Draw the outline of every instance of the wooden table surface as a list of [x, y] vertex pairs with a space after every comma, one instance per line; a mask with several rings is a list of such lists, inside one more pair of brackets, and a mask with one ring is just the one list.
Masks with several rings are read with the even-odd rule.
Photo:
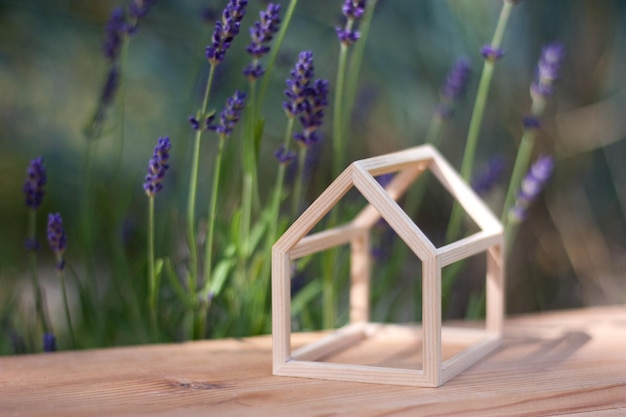
[[[418, 388], [271, 376], [271, 338], [266, 336], [237, 340], [231, 339], [185, 343], [20, 356], [0, 358], [0, 416], [128, 416], [132, 415], [183, 416], [540, 416], [626, 416], [626, 307], [608, 307], [520, 316], [506, 320], [504, 345], [493, 354], [439, 388]], [[294, 335], [294, 346], [321, 338], [320, 333]], [[400, 354], [388, 348], [372, 347], [374, 353], [386, 356]]]

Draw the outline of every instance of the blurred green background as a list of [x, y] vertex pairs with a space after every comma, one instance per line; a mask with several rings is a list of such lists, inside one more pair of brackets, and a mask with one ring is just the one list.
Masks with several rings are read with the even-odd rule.
[[[556, 173], [521, 229], [507, 264], [508, 313], [621, 303], [626, 300], [626, 140], [626, 2], [618, 0], [523, 0], [513, 11], [503, 44], [506, 55], [497, 65], [487, 107], [475, 166], [477, 170], [495, 156], [503, 155], [508, 167], [499, 186], [488, 195], [487, 201], [498, 214], [522, 130], [521, 118], [530, 110], [529, 90], [542, 45], [555, 41], [563, 42], [567, 53], [554, 96], [550, 100], [536, 144], [536, 153], [550, 153], [557, 159]], [[34, 321], [24, 246], [27, 216], [21, 189], [29, 160], [43, 155], [49, 175], [41, 213], [62, 212], [68, 237], [67, 259], [79, 273], [85, 268], [79, 214], [84, 187], [86, 142], [82, 132], [95, 109], [108, 67], [101, 53], [103, 29], [111, 10], [121, 1], [43, 0], [0, 1], [0, 312], [15, 333]], [[176, 252], [184, 242], [184, 224], [179, 220], [186, 203], [191, 134], [186, 118], [196, 110], [208, 69], [204, 54], [216, 17], [207, 22], [201, 16], [206, 7], [218, 17], [226, 1], [159, 0], [130, 42], [123, 92], [124, 117], [117, 105], [104, 136], [98, 140], [93, 208], [98, 288], [108, 288], [113, 281], [110, 261], [120, 249], [132, 260], [143, 256], [145, 235], [143, 179], [157, 136], [172, 137], [172, 168], [165, 185], [164, 197], [156, 200], [162, 215], [157, 231], [161, 252]], [[478, 49], [491, 38], [501, 4], [499, 0], [379, 0], [367, 44], [349, 142], [351, 160], [422, 144], [446, 74], [459, 55], [468, 57], [473, 67], [467, 92], [444, 130], [439, 149], [459, 169], [482, 61]], [[286, 121], [281, 106], [285, 80], [301, 49], [315, 52], [316, 77], [330, 79], [332, 96], [339, 47], [333, 27], [340, 23], [340, 0], [300, 1], [270, 81], [269, 94], [262, 111], [266, 119], [260, 178], [262, 187], [270, 187], [277, 169], [272, 153], [279, 145]], [[248, 29], [266, 2], [251, 1], [242, 29], [219, 69], [209, 108], [221, 109], [226, 97], [248, 85], [240, 72], [247, 63]], [[331, 151], [330, 110], [308, 195], [314, 199], [331, 180], [330, 163], [324, 163]], [[51, 310], [59, 310], [52, 255], [43, 249], [39, 260]], [[210, 189], [212, 145], [203, 145], [199, 190]], [[230, 142], [226, 165], [237, 173], [238, 163], [236, 137]], [[435, 208], [424, 216], [445, 226], [447, 218]], [[467, 299], [446, 313], [450, 317], [460, 317], [466, 310]], [[209, 192], [200, 192], [198, 206], [206, 207]], [[105, 344], [132, 343], [133, 338], [114, 338]], [[112, 214], [121, 203], [126, 207], [122, 220]], [[456, 289], [461, 295], [472, 290], [467, 282]], [[141, 270], [141, 265], [131, 268], [124, 281]], [[225, 190], [234, 184], [236, 175], [226, 181]], [[125, 139], [120, 155], [120, 131]], [[40, 227], [40, 241], [45, 241], [44, 229]]]

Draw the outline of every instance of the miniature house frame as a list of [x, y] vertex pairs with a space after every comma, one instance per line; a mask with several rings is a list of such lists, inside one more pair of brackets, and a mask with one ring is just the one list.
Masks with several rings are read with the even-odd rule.
[[[353, 162], [348, 168], [344, 170], [290, 227], [273, 246], [272, 257], [273, 375], [415, 386], [438, 387], [476, 362], [498, 347], [501, 341], [504, 312], [503, 229], [501, 224], [488, 208], [440, 154], [429, 144], [398, 152]], [[369, 322], [369, 230], [382, 217], [422, 262], [422, 369], [405, 369], [323, 362], [319, 359], [358, 343], [382, 325]], [[350, 323], [319, 341], [291, 352], [291, 261], [344, 244], [350, 244]], [[444, 328], [445, 340], [453, 339], [469, 346], [445, 361], [442, 357], [441, 272], [443, 267], [482, 252], [487, 254], [486, 279], [486, 323], [484, 329]], [[416, 179], [428, 168], [481, 229], [476, 233], [437, 249], [396, 202]], [[313, 228], [352, 187], [357, 188], [369, 203], [350, 223], [328, 230], [307, 235]], [[397, 173], [384, 189], [373, 177], [389, 173]]]

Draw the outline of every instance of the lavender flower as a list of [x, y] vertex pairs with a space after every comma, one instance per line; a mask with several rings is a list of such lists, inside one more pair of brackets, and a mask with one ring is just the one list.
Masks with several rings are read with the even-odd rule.
[[156, 0], [133, 0], [129, 7], [129, 15], [134, 18], [138, 20], [144, 18], [148, 13], [151, 7], [156, 4]]
[[61, 271], [64, 269], [65, 263], [63, 258], [63, 254], [66, 249], [66, 237], [61, 216], [58, 212], [55, 214], [49, 214], [48, 221], [47, 237], [50, 247], [57, 257], [57, 270]]
[[354, 24], [360, 19], [364, 12], [366, 4], [366, 0], [345, 0], [342, 10], [343, 15], [346, 17], [346, 23], [344, 28], [336, 27], [336, 32], [341, 44], [347, 47], [358, 40], [360, 36], [359, 32], [353, 28]]
[[57, 350], [56, 343], [56, 339], [54, 334], [52, 333], [44, 333], [43, 338], [43, 351], [47, 353], [55, 352]]
[[280, 5], [269, 3], [266, 11], [260, 11], [260, 20], [255, 22], [253, 27], [250, 28], [250, 33], [252, 40], [247, 48], [247, 52], [253, 56], [253, 62], [246, 67], [242, 73], [252, 80], [256, 80], [266, 72], [258, 62], [259, 58], [268, 53], [270, 49], [268, 44], [273, 38], [274, 33], [278, 32], [278, 25], [280, 22], [279, 11], [280, 13]]
[[541, 124], [541, 123], [538, 117], [532, 116], [526, 116], [522, 118], [522, 123], [525, 129], [536, 129], [540, 128]]
[[288, 100], [283, 103], [283, 108], [285, 109], [287, 116], [291, 118], [295, 117], [301, 113], [304, 107], [304, 103], [309, 93], [309, 88], [310, 82], [313, 77], [314, 70], [313, 61], [313, 53], [310, 51], [304, 51], [299, 54], [299, 58], [294, 69], [290, 72], [291, 78], [286, 80], [287, 88], [284, 93]]
[[240, 23], [246, 12], [247, 0], [230, 0], [222, 15], [222, 20], [217, 22], [213, 33], [211, 45], [206, 48], [206, 56], [212, 66], [220, 63], [224, 60], [225, 54], [232, 42], [234, 38], [240, 31]]
[[456, 62], [452, 69], [448, 73], [446, 81], [440, 92], [441, 102], [436, 111], [438, 115], [444, 118], [449, 116], [451, 114], [454, 104], [465, 91], [471, 70], [469, 62], [466, 58], [461, 57]]
[[484, 168], [476, 175], [472, 182], [472, 187], [478, 195], [485, 195], [494, 188], [494, 187], [500, 179], [505, 167], [505, 161], [501, 154], [489, 160]]
[[145, 178], [144, 186], [143, 187], [146, 193], [150, 197], [152, 197], [162, 190], [162, 184], [165, 174], [169, 167], [168, 163], [169, 157], [169, 152], [171, 148], [171, 143], [169, 137], [163, 137], [158, 139], [158, 143], [155, 147], [153, 155], [149, 162], [148, 173]]
[[514, 222], [522, 222], [526, 217], [528, 208], [545, 186], [552, 173], [554, 166], [554, 162], [553, 157], [542, 155], [537, 160], [531, 167], [528, 173], [522, 182], [515, 204], [508, 213], [509, 221]]
[[327, 95], [328, 97], [328, 81], [319, 79], [314, 82], [314, 86], [308, 90], [307, 96], [304, 102], [303, 111], [299, 119], [304, 131], [294, 134], [294, 139], [299, 142], [302, 146], [308, 147], [316, 143], [320, 140], [317, 130], [323, 124], [324, 109], [328, 104]]
[[106, 58], [112, 62], [116, 61], [119, 56], [121, 49], [124, 34], [126, 31], [126, 17], [124, 11], [121, 7], [117, 7], [112, 10], [110, 17], [105, 26], [105, 39], [103, 43], [103, 51]]
[[41, 205], [43, 197], [45, 193], [43, 188], [47, 181], [46, 172], [42, 156], [31, 161], [27, 170], [27, 177], [23, 187], [23, 191], [25, 195], [25, 202], [27, 206], [35, 210]]
[[234, 95], [228, 98], [224, 109], [220, 115], [220, 121], [219, 125], [209, 125], [208, 129], [216, 131], [219, 134], [225, 137], [229, 137], [236, 124], [239, 120], [242, 112], [245, 107], [246, 94], [236, 91]]
[[531, 86], [531, 96], [534, 101], [540, 101], [544, 100], [552, 94], [554, 81], [559, 78], [560, 69], [565, 54], [563, 46], [559, 43], [553, 43], [544, 47], [537, 67], [536, 77]]
[[274, 155], [280, 164], [282, 164], [286, 165], [290, 163], [295, 159], [296, 155], [294, 152], [290, 151], [283, 146], [280, 147], [282, 148], [280, 148], [274, 152]]
[[497, 48], [487, 44], [482, 46], [481, 50], [481, 54], [486, 60], [494, 62], [494, 61], [498, 60], [504, 56], [504, 52], [501, 48]]

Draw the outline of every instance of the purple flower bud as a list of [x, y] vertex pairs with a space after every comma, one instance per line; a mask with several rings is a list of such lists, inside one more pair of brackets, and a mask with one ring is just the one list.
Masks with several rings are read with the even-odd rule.
[[105, 26], [105, 39], [103, 43], [103, 51], [105, 58], [112, 62], [116, 61], [120, 53], [124, 34], [126, 31], [126, 17], [124, 11], [121, 7], [115, 7], [112, 11], [109, 19]]
[[25, 202], [28, 207], [36, 210], [41, 205], [43, 197], [45, 193], [43, 188], [47, 181], [46, 172], [42, 156], [31, 161], [27, 170], [27, 177], [22, 189], [25, 195]]
[[474, 178], [472, 182], [472, 187], [478, 195], [485, 195], [494, 188], [494, 187], [500, 179], [505, 167], [505, 161], [503, 157], [499, 155], [491, 159], [487, 164]]
[[485, 59], [493, 62], [497, 60], [498, 60], [504, 56], [504, 51], [500, 48], [496, 48], [490, 45], [487, 44], [482, 46], [481, 50], [481, 54]]
[[52, 333], [44, 333], [43, 338], [43, 351], [47, 353], [55, 352], [57, 350], [56, 343], [56, 339], [54, 334]]
[[274, 152], [274, 155], [280, 164], [284, 164], [286, 165], [290, 163], [296, 158], [296, 154], [294, 152], [287, 150], [284, 146], [280, 146], [282, 147], [280, 148]]
[[319, 79], [314, 82], [314, 86], [308, 89], [306, 97], [303, 103], [303, 110], [299, 119], [303, 129], [301, 133], [294, 134], [294, 139], [299, 142], [302, 146], [308, 147], [318, 142], [320, 138], [317, 132], [318, 128], [323, 124], [324, 108], [328, 105], [328, 80]]
[[349, 46], [355, 42], [360, 38], [360, 33], [357, 31], [339, 28], [340, 27], [336, 27], [336, 33], [341, 44], [346, 45], [344, 46]]
[[523, 126], [527, 129], [536, 129], [540, 128], [541, 124], [539, 119], [537, 117], [533, 116], [527, 116], [523, 117], [522, 122]]
[[353, 29], [354, 23], [360, 19], [364, 12], [366, 4], [366, 0], [345, 0], [341, 10], [346, 19], [346, 23], [344, 29], [337, 27], [336, 32], [339, 39], [340, 43], [347, 47], [358, 40], [360, 36], [359, 32]]
[[531, 167], [525, 178], [523, 180], [515, 204], [510, 210], [508, 215], [511, 222], [521, 222], [527, 217], [527, 210], [533, 201], [537, 198], [538, 194], [542, 191], [551, 175], [554, 167], [554, 160], [551, 156], [541, 155]]
[[58, 261], [56, 266], [59, 271], [64, 270], [65, 262], [62, 255], [66, 249], [66, 237], [61, 216], [58, 212], [55, 214], [49, 214], [48, 221], [47, 236], [50, 248], [57, 256]]
[[265, 71], [261, 64], [255, 64], [251, 63], [243, 70], [243, 74], [247, 77], [252, 80], [255, 80], [261, 77], [265, 72]]
[[273, 36], [278, 30], [278, 26], [280, 22], [280, 18], [279, 14], [280, 10], [280, 6], [273, 3], [269, 3], [266, 10], [260, 12], [260, 20], [255, 22], [249, 31], [252, 39], [246, 50], [250, 54], [256, 59], [257, 59], [269, 52], [270, 48], [268, 44], [273, 38]]
[[209, 125], [208, 129], [216, 131], [219, 134], [225, 137], [229, 137], [237, 122], [240, 120], [242, 111], [245, 107], [246, 94], [236, 91], [234, 95], [228, 98], [224, 109], [220, 114], [220, 121], [219, 125]]
[[148, 13], [151, 7], [156, 4], [156, 0], [133, 0], [129, 7], [129, 15], [134, 18], [138, 20], [144, 18]]
[[560, 68], [565, 55], [563, 46], [559, 43], [553, 43], [544, 47], [537, 67], [536, 77], [531, 86], [531, 96], [534, 101], [539, 100], [544, 100], [553, 93], [553, 83], [559, 78]]
[[307, 98], [309, 86], [314, 73], [313, 58], [313, 53], [310, 51], [304, 51], [299, 54], [299, 59], [291, 73], [291, 78], [286, 80], [287, 89], [284, 93], [287, 98], [283, 105], [288, 117], [292, 118], [298, 115], [302, 112], [304, 106], [303, 102]]
[[456, 101], [462, 96], [465, 91], [471, 70], [469, 62], [466, 58], [461, 57], [456, 62], [452, 69], [448, 73], [446, 81], [440, 92], [441, 101], [435, 112], [441, 117], [445, 118], [450, 116], [453, 107]]
[[189, 122], [192, 128], [192, 129], [197, 131], [200, 130], [200, 122], [193, 116], [189, 116], [188, 119]]
[[169, 152], [171, 148], [171, 143], [169, 137], [163, 137], [158, 139], [158, 143], [155, 147], [153, 155], [149, 162], [148, 170], [143, 187], [146, 193], [150, 197], [152, 197], [162, 190], [162, 182], [169, 167], [168, 163], [169, 157]]
[[222, 20], [217, 22], [215, 28], [212, 38], [212, 43], [206, 49], [206, 57], [212, 65], [216, 65], [220, 63], [224, 60], [225, 54], [229, 48], [235, 36], [239, 33], [241, 21], [246, 13], [247, 0], [230, 0], [222, 15]]

